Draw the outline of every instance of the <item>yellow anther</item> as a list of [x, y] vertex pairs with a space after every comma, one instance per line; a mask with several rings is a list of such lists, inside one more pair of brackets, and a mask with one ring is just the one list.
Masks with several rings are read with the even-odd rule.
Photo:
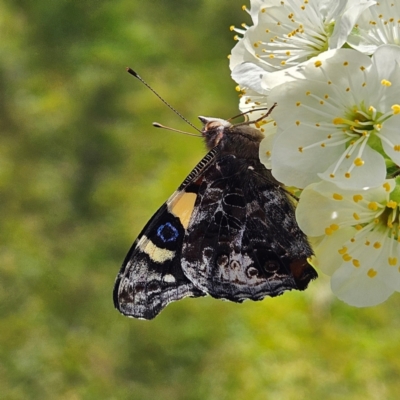
[[333, 231], [337, 231], [339, 229], [339, 225], [335, 224], [331, 224], [330, 226]]
[[301, 102], [296, 102], [296, 106], [300, 106], [301, 104]]
[[348, 249], [346, 246], [343, 246], [342, 248], [338, 250], [339, 254], [343, 255], [347, 253]]
[[300, 121], [298, 120], [295, 122], [298, 127], [300, 125]]
[[344, 122], [343, 118], [339, 117], [337, 117], [333, 119], [332, 123], [335, 125], [343, 124]]
[[357, 203], [362, 200], [363, 200], [363, 196], [359, 194], [357, 194], [353, 196], [353, 201]]
[[381, 248], [381, 246], [382, 246], [380, 242], [375, 242], [373, 245], [374, 248], [377, 249]]
[[386, 192], [389, 192], [390, 190], [390, 184], [387, 182], [386, 181], [383, 185], [383, 188], [384, 186]]
[[346, 172], [344, 176], [347, 178], [350, 178], [351, 176], [351, 175], [348, 171], [347, 174]]
[[359, 157], [358, 157], [354, 160], [354, 164], [358, 167], [364, 165], [364, 161]]
[[321, 66], [322, 64], [322, 62], [318, 60], [318, 62], [317, 60], [314, 64], [316, 68], [317, 66], [317, 68]]
[[355, 259], [353, 259], [352, 262], [354, 266], [358, 268], [359, 266], [360, 268], [360, 264], [359, 260]]
[[395, 115], [400, 113], [400, 105], [398, 104], [396, 104], [391, 107], [391, 108], [393, 112], [394, 115], [395, 113]]
[[359, 220], [360, 218], [360, 217], [357, 213], [353, 213], [353, 216], [355, 220]]
[[328, 235], [332, 235], [333, 233], [334, 232], [339, 229], [339, 226], [335, 224], [331, 224], [329, 227], [325, 228], [325, 234]]
[[368, 270], [367, 275], [371, 278], [375, 277], [377, 275], [377, 271], [371, 268], [371, 269]]
[[389, 87], [393, 84], [391, 82], [385, 79], [382, 79], [381, 82], [382, 85], [388, 87]]
[[376, 202], [371, 202], [368, 204], [368, 208], [373, 211], [376, 211], [378, 208], [378, 203]]
[[386, 206], [389, 208], [395, 209], [397, 206], [397, 202], [396, 202], [392, 200], [390, 200], [387, 204]]
[[343, 200], [343, 196], [337, 193], [335, 193], [332, 195], [333, 199], [338, 200]]
[[397, 263], [397, 258], [395, 257], [389, 257], [388, 260], [389, 265], [391, 266], [395, 266]]
[[344, 261], [348, 262], [348, 261], [352, 260], [352, 257], [348, 254], [344, 254], [342, 257]]

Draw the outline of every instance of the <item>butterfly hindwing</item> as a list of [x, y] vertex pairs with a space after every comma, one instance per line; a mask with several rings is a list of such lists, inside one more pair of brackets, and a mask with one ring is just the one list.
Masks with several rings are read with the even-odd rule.
[[155, 214], [146, 225], [132, 246], [125, 259], [116, 280], [113, 294], [115, 307], [125, 315], [146, 319], [152, 319], [170, 302], [179, 300], [185, 297], [199, 297], [207, 294], [195, 287], [195, 286], [184, 274], [181, 267], [181, 254], [184, 237], [197, 197], [198, 186], [196, 181], [203, 172], [207, 168], [214, 162], [216, 151], [210, 151], [193, 170], [177, 190]]
[[244, 161], [232, 155], [226, 155], [220, 159], [205, 172], [198, 192], [193, 214], [183, 243], [182, 260], [182, 268], [187, 277], [201, 290], [215, 297], [240, 302], [246, 299], [260, 300], [266, 296], [275, 296], [292, 289], [304, 289], [310, 280], [316, 277], [315, 271], [306, 261], [312, 254], [311, 248], [295, 222], [293, 206], [285, 191], [268, 176], [269, 172], [259, 161]]

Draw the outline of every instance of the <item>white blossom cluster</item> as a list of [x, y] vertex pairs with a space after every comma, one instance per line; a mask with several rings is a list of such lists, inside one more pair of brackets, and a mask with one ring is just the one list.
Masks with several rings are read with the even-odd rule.
[[260, 159], [284, 185], [302, 190], [296, 215], [300, 228], [316, 242], [313, 264], [332, 276], [331, 287], [336, 296], [349, 304], [360, 307], [376, 305], [384, 301], [395, 291], [400, 291], [400, 140], [400, 2], [393, 0], [374, 1], [370, 0], [251, 0], [250, 15], [254, 25], [231, 29], [237, 32], [238, 41], [230, 57], [230, 67], [241, 94], [240, 107], [243, 112], [251, 111], [251, 120], [256, 119], [264, 113], [261, 109], [278, 103], [269, 119], [256, 124], [266, 135], [260, 146]]

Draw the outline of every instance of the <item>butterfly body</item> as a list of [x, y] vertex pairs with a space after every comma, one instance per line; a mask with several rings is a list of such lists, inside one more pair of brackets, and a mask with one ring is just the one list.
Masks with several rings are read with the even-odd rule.
[[297, 225], [292, 201], [284, 190], [259, 160], [259, 145], [263, 135], [256, 129], [244, 124], [235, 126], [222, 119], [199, 117], [204, 125], [202, 133], [209, 151], [170, 198], [156, 213], [144, 228], [127, 255], [116, 280], [114, 291], [114, 304], [119, 311], [128, 316], [146, 319], [154, 318], [167, 304], [188, 296], [197, 297], [209, 294], [213, 297], [239, 302], [249, 299], [260, 300], [267, 296], [276, 296], [290, 289], [304, 290], [311, 279], [315, 279], [318, 275], [306, 260], [313, 254], [308, 241]]

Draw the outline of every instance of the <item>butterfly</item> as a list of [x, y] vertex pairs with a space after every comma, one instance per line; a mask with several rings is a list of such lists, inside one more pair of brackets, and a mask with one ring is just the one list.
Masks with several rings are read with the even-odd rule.
[[163, 204], [146, 225], [130, 249], [117, 276], [113, 293], [114, 305], [123, 315], [143, 319], [152, 319], [171, 302], [187, 297], [199, 297], [207, 295], [240, 303], [247, 299], [261, 300], [266, 296], [274, 297], [292, 289], [304, 290], [318, 274], [308, 262], [313, 253], [305, 235], [296, 224], [293, 200], [288, 193], [273, 177], [270, 171], [259, 161], [259, 145], [264, 136], [259, 130], [245, 123], [234, 125], [224, 119], [199, 117], [204, 126], [201, 132], [209, 151], [167, 201]]

